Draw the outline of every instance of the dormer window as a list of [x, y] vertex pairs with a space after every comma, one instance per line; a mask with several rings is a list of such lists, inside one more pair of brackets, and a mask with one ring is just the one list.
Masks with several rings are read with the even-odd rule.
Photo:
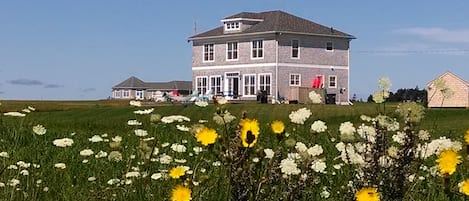
[[240, 30], [240, 23], [238, 22], [226, 22], [225, 25], [225, 30], [229, 31], [234, 30]]

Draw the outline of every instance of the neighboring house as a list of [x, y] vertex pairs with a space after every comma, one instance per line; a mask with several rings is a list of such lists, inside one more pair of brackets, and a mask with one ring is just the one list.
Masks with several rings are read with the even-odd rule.
[[356, 37], [329, 27], [324, 26], [282, 11], [269, 11], [257, 13], [243, 12], [221, 19], [222, 25], [214, 29], [192, 36], [187, 40], [192, 41], [192, 59], [193, 87], [202, 93], [211, 89], [214, 93], [222, 95], [230, 99], [255, 100], [258, 92], [262, 90], [266, 92], [270, 98], [278, 96], [289, 98], [293, 87], [325, 87], [329, 98], [333, 98], [335, 103], [347, 103], [349, 99], [349, 93], [350, 41]]
[[469, 107], [469, 83], [452, 73], [448, 71], [441, 75], [437, 78], [431, 81], [427, 84], [428, 94], [427, 92], [428, 100], [428, 107]]
[[112, 99], [135, 99], [139, 100], [150, 99], [155, 99], [161, 97], [163, 93], [168, 93], [174, 90], [178, 90], [179, 94], [187, 94], [191, 93], [192, 89], [192, 81], [181, 81], [159, 82], [145, 82], [133, 76], [120, 83], [112, 87]]

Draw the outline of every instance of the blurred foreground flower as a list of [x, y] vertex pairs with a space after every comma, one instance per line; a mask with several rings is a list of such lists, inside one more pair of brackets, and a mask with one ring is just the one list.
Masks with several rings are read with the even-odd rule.
[[257, 120], [253, 119], [243, 119], [240, 121], [241, 131], [240, 137], [242, 142], [243, 147], [253, 147], [256, 143], [258, 138], [259, 132], [259, 125]]
[[44, 126], [40, 125], [37, 125], [33, 127], [33, 132], [38, 135], [44, 135], [46, 132], [46, 130]]
[[169, 172], [169, 176], [174, 179], [176, 179], [180, 178], [180, 177], [185, 175], [186, 169], [186, 168], [182, 166], [178, 166], [174, 168], [172, 168]]
[[191, 194], [191, 190], [190, 189], [186, 187], [181, 185], [178, 185], [172, 190], [171, 201], [188, 201], [192, 200]]
[[445, 150], [440, 153], [438, 158], [436, 161], [438, 164], [438, 168], [442, 176], [443, 175], [452, 175], [456, 170], [457, 165], [462, 162], [461, 161], [460, 159], [461, 157], [453, 150], [452, 150], [448, 149], [450, 150]]
[[272, 131], [276, 134], [280, 134], [284, 133], [285, 127], [284, 123], [281, 121], [276, 120], [271, 123], [271, 125]]
[[132, 102], [131, 100], [129, 104], [132, 106], [141, 107], [142, 105], [140, 101], [136, 101], [132, 100]]
[[356, 201], [379, 201], [380, 199], [379, 195], [376, 188], [361, 188], [355, 195]]
[[322, 96], [314, 91], [312, 91], [309, 94], [308, 93], [309, 97], [313, 104], [318, 104], [322, 103], [321, 97]]
[[469, 196], [469, 179], [466, 179], [466, 180], [458, 184], [459, 190], [459, 191], [465, 195]]
[[305, 108], [301, 108], [296, 111], [291, 112], [289, 116], [290, 119], [292, 123], [300, 124], [304, 124], [304, 123], [310, 116], [312, 114], [310, 110]]
[[210, 144], [214, 144], [218, 136], [216, 130], [209, 128], [203, 127], [196, 135], [197, 141], [201, 143], [202, 145], [207, 146]]
[[57, 139], [53, 141], [53, 143], [55, 146], [62, 147], [73, 146], [71, 145], [75, 142], [72, 139], [68, 138], [64, 138], [62, 139]]
[[7, 112], [3, 114], [6, 116], [10, 116], [21, 117], [23, 117], [27, 115], [19, 112]]

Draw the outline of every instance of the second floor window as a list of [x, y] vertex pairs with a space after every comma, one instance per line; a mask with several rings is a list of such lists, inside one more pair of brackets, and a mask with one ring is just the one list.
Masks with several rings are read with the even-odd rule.
[[301, 78], [300, 74], [290, 74], [290, 86], [300, 86], [301, 84]]
[[292, 49], [291, 56], [293, 58], [299, 58], [299, 40], [292, 40], [291, 43], [291, 51]]
[[329, 88], [337, 88], [337, 76], [334, 75], [330, 75], [329, 78]]
[[263, 40], [255, 40], [253, 41], [252, 42], [252, 49], [251, 47], [252, 51], [251, 56], [253, 58], [263, 58]]
[[333, 42], [326, 42], [326, 51], [333, 51]]
[[214, 61], [214, 44], [204, 44], [204, 61]]
[[234, 60], [238, 59], [238, 43], [236, 42], [228, 42], [227, 45], [227, 60]]

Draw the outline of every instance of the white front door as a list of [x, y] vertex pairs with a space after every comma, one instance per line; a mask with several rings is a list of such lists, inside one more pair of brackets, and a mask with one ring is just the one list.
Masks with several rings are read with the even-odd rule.
[[144, 95], [143, 90], [136, 90], [136, 99], [139, 100], [143, 100], [144, 99]]
[[234, 99], [239, 97], [240, 96], [239, 91], [239, 73], [226, 73], [225, 76], [226, 77], [224, 85], [224, 92], [225, 98], [230, 99]]

